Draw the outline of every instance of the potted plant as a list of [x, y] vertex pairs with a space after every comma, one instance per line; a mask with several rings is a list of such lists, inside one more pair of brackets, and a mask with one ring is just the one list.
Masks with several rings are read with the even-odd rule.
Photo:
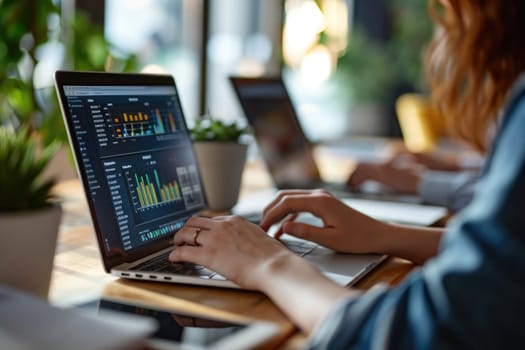
[[240, 142], [241, 136], [246, 133], [246, 128], [240, 126], [234, 122], [230, 123], [217, 119], [206, 116], [198, 119], [190, 130], [192, 136], [194, 148], [201, 172], [209, 209], [213, 211], [228, 211], [234, 206], [238, 199], [244, 166], [246, 161], [247, 148], [247, 144]]
[[54, 179], [44, 180], [41, 175], [46, 166], [58, 148], [58, 144], [53, 143], [40, 150], [38, 142], [26, 128], [15, 131], [0, 126], [0, 255], [2, 263], [0, 267], [0, 284], [6, 284], [46, 298], [48, 292], [61, 214], [61, 207], [53, 198], [51, 191], [54, 184]]

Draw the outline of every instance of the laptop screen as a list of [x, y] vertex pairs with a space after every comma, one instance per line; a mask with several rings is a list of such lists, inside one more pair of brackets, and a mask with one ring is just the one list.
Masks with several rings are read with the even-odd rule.
[[206, 205], [202, 185], [191, 143], [174, 83], [162, 85], [141, 85], [130, 78], [130, 84], [123, 83], [111, 85], [111, 81], [100, 84], [69, 84], [66, 77], [62, 83], [58, 85], [64, 111], [80, 174], [82, 178], [101, 248], [106, 256], [127, 256], [156, 241], [171, 239], [174, 233], [181, 228], [189, 217]]
[[290, 98], [281, 79], [264, 77], [258, 78], [232, 77], [230, 79], [246, 117], [253, 129], [260, 150], [270, 173], [275, 183], [278, 188], [305, 187], [315, 186], [321, 181], [319, 173], [311, 152], [311, 146], [300, 125]]

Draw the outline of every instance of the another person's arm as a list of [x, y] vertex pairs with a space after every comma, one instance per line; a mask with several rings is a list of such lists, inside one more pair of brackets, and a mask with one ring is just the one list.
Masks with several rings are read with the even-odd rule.
[[405, 164], [401, 166], [394, 163], [389, 162], [382, 164], [376, 164], [360, 163], [347, 181], [347, 185], [353, 189], [357, 189], [366, 181], [371, 180], [376, 181], [398, 192], [414, 195], [419, 195], [424, 203], [443, 206], [454, 212], [461, 210], [470, 202], [473, 196], [475, 185], [479, 177], [479, 171], [474, 170], [455, 172], [429, 170], [418, 165], [412, 164]]
[[476, 184], [479, 178], [479, 171], [446, 172], [440, 171], [433, 171], [427, 170], [421, 173], [421, 179], [419, 184], [418, 193], [424, 203], [443, 206], [454, 212], [461, 210], [469, 204], [473, 197]]
[[[435, 151], [431, 152], [411, 152], [405, 149], [394, 151], [393, 159], [413, 163], [419, 164], [431, 170], [442, 171], [449, 171], [453, 172], [460, 171], [479, 171], [483, 165], [484, 156], [467, 148], [471, 148], [467, 145], [463, 145], [463, 149], [459, 149], [455, 152], [450, 151], [444, 152]], [[459, 143], [456, 147], [462, 147]]]
[[414, 195], [418, 194], [418, 189], [421, 182], [421, 174], [425, 168], [419, 165], [411, 163], [398, 164], [392, 161], [382, 163], [367, 163], [363, 162], [358, 164], [346, 182], [347, 187], [353, 190], [359, 190], [362, 184], [370, 180], [378, 182], [398, 192], [408, 194]]

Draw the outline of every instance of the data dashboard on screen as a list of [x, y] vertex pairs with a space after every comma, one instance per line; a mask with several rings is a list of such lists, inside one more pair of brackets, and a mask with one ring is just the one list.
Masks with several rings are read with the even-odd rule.
[[183, 226], [191, 209], [204, 206], [204, 196], [191, 143], [175, 88], [171, 86], [89, 86], [71, 85], [63, 87], [73, 126], [73, 135], [78, 145], [78, 162], [82, 163], [93, 207], [97, 214], [99, 229], [103, 234], [107, 253], [121, 253], [130, 251], [149, 241], [170, 235]]

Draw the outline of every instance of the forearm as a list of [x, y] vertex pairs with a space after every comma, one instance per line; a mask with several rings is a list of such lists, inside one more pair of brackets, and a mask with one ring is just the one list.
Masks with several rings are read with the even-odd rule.
[[328, 314], [340, 300], [358, 295], [357, 291], [341, 287], [327, 278], [314, 267], [303, 259], [293, 254], [284, 254], [273, 258], [261, 267], [262, 275], [260, 289], [273, 300], [276, 305], [306, 334], [310, 334], [314, 329]]
[[435, 256], [438, 252], [440, 241], [444, 231], [442, 228], [431, 228], [419, 227], [391, 224], [385, 224], [381, 230], [376, 253], [386, 254], [403, 258], [414, 262], [418, 264], [422, 264], [427, 260]]

